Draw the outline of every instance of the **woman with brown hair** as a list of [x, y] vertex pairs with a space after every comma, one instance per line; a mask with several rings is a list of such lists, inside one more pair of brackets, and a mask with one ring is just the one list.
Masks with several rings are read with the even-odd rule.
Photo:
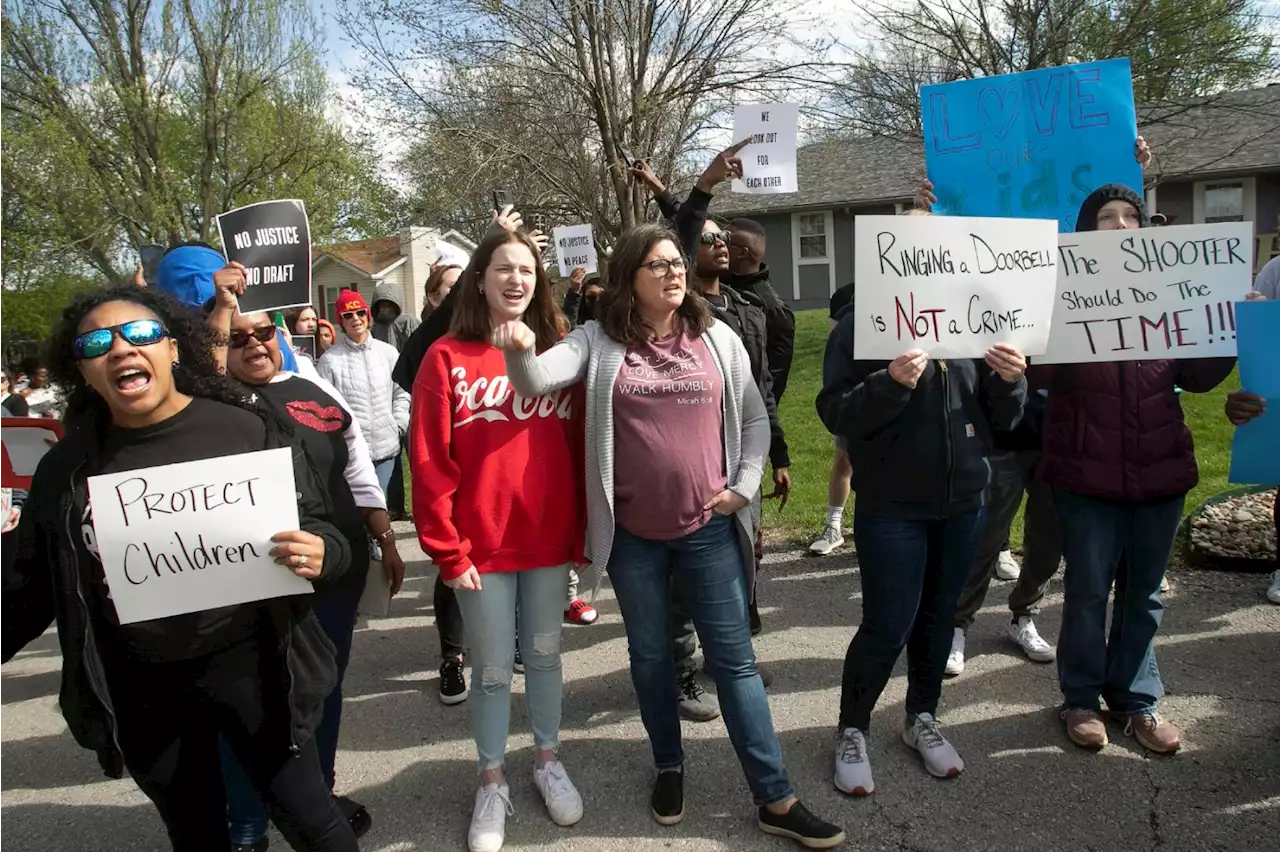
[[513, 809], [503, 767], [510, 719], [510, 683], [516, 651], [517, 605], [528, 709], [535, 745], [534, 780], [555, 823], [568, 827], [582, 818], [584, 805], [558, 756], [563, 685], [559, 638], [570, 565], [583, 562], [585, 503], [582, 484], [582, 404], [580, 395], [563, 390], [525, 396], [511, 391], [502, 353], [489, 342], [495, 328], [519, 321], [541, 349], [551, 348], [566, 330], [534, 242], [526, 234], [504, 231], [486, 237], [459, 280], [450, 332], [432, 344], [416, 375], [410, 431], [413, 515], [421, 544], [455, 595], [468, 629], [473, 682], [481, 684], [472, 697], [472, 725], [482, 774], [468, 837], [471, 852], [495, 852], [503, 845], [506, 815]]
[[433, 265], [425, 286], [424, 300], [421, 315], [423, 323], [439, 307], [460, 278], [463, 270], [460, 266], [448, 264]]
[[658, 823], [671, 826], [683, 819], [683, 762], [675, 669], [668, 627], [671, 585], [674, 581], [690, 611], [721, 700], [726, 726], [758, 808], [758, 826], [767, 833], [791, 838], [810, 848], [829, 848], [844, 841], [844, 831], [815, 817], [798, 801], [790, 784], [751, 644], [747, 604], [752, 583], [754, 523], [748, 502], [758, 489], [771, 436], [766, 412], [741, 340], [725, 325], [715, 322], [706, 303], [686, 286], [686, 264], [673, 233], [660, 226], [647, 224], [623, 235], [612, 258], [593, 319], [547, 350], [545, 336], [516, 319], [496, 328], [493, 344], [506, 351], [506, 368], [513, 388], [527, 395], [552, 393], [585, 380], [587, 396], [587, 507], [594, 564], [607, 568], [624, 617], [634, 685], [658, 772], [651, 798], [651, 813]]

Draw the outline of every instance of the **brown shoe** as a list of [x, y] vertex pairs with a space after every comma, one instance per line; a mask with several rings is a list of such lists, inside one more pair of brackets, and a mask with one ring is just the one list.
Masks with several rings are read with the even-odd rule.
[[1158, 712], [1152, 711], [1119, 717], [1125, 721], [1124, 735], [1131, 735], [1145, 748], [1159, 754], [1172, 754], [1180, 748], [1180, 733], [1172, 723], [1162, 718]]
[[1061, 713], [1061, 718], [1065, 721], [1066, 733], [1070, 740], [1080, 747], [1092, 750], [1101, 750], [1109, 744], [1105, 722], [1096, 710], [1080, 708], [1066, 708]]

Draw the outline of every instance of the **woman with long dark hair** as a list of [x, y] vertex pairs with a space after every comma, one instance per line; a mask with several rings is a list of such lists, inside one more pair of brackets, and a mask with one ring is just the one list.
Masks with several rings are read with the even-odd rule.
[[585, 524], [581, 395], [566, 391], [521, 395], [510, 387], [502, 353], [489, 342], [495, 328], [520, 319], [532, 326], [539, 348], [550, 348], [568, 327], [558, 310], [536, 245], [528, 235], [502, 230], [483, 239], [458, 283], [449, 333], [432, 344], [416, 375], [410, 431], [413, 515], [421, 544], [455, 595], [467, 627], [473, 683], [472, 724], [481, 773], [468, 839], [471, 852], [497, 852], [504, 843], [506, 817], [512, 808], [504, 765], [510, 718], [510, 684], [518, 640], [525, 671], [525, 690], [535, 749], [534, 781], [555, 824], [569, 826], [583, 818], [583, 802], [558, 755], [563, 687], [560, 636], [568, 575], [574, 562], [581, 563]]
[[676, 673], [668, 624], [673, 581], [690, 613], [719, 694], [726, 726], [758, 809], [758, 827], [767, 833], [790, 838], [809, 848], [830, 848], [844, 841], [844, 831], [812, 815], [798, 800], [789, 780], [751, 643], [747, 605], [754, 580], [754, 521], [749, 502], [758, 489], [771, 436], [767, 415], [742, 342], [729, 327], [714, 320], [704, 299], [686, 288], [686, 267], [675, 235], [659, 225], [646, 225], [624, 234], [613, 254], [593, 319], [544, 352], [546, 338], [516, 319], [496, 328], [493, 343], [504, 350], [512, 387], [527, 396], [551, 393], [585, 380], [587, 397], [587, 496], [593, 563], [608, 570], [622, 612], [627, 633], [632, 678], [657, 770], [650, 804], [653, 818], [663, 826], [678, 823], [684, 815], [683, 764]]
[[201, 316], [151, 289], [128, 287], [84, 294], [66, 308], [51, 343], [51, 374], [69, 391], [66, 436], [39, 462], [19, 531], [18, 558], [4, 586], [3, 659], [8, 660], [56, 620], [64, 658], [60, 708], [77, 743], [96, 752], [107, 775], [120, 778], [126, 768], [160, 813], [175, 850], [227, 850], [229, 843], [218, 741], [225, 738], [269, 806], [274, 821], [295, 849], [349, 852], [358, 848], [350, 827], [334, 805], [319, 766], [313, 732], [336, 677], [333, 648], [310, 611], [309, 594], [235, 605], [121, 625], [112, 600], [94, 536], [88, 477], [277, 448], [291, 448], [301, 529], [276, 533], [270, 555], [301, 578], [330, 582], [350, 564], [350, 548], [328, 519], [329, 507], [313, 467], [281, 421], [254, 407], [243, 387], [216, 372], [211, 335]]

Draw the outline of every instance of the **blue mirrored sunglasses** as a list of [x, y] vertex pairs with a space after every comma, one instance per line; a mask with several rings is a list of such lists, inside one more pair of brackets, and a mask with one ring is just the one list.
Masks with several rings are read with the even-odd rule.
[[92, 359], [103, 356], [110, 350], [117, 335], [133, 346], [147, 346], [157, 343], [169, 335], [167, 330], [158, 319], [141, 319], [115, 326], [90, 330], [76, 337], [72, 343], [78, 360]]

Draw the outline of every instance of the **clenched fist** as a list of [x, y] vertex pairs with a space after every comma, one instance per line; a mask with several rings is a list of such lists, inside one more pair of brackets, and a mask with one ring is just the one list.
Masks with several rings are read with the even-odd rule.
[[496, 348], [506, 351], [523, 351], [533, 348], [536, 343], [536, 337], [532, 330], [524, 323], [518, 320], [513, 320], [502, 324], [495, 328], [492, 335], [492, 343]]

